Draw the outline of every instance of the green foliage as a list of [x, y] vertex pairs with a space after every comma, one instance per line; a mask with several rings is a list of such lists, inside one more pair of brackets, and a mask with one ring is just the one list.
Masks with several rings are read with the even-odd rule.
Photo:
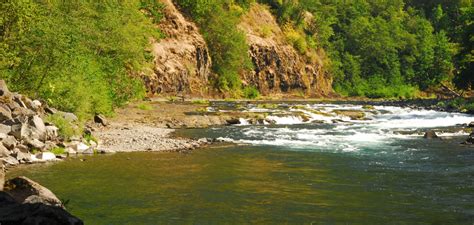
[[133, 0], [100, 2], [92, 1], [17, 1], [7, 0], [1, 6], [0, 25], [1, 29], [0, 38], [0, 60], [0, 77], [8, 81], [11, 89], [47, 100], [49, 104], [62, 110], [75, 112], [79, 117], [86, 117], [97, 113], [110, 114], [114, 107], [122, 104], [133, 98], [142, 96], [145, 91], [141, 80], [131, 75], [149, 66], [150, 58], [146, 50], [150, 37], [159, 37], [159, 33], [151, 22], [140, 9], [149, 11], [156, 22], [159, 17], [159, 5], [150, 1]]
[[260, 94], [258, 90], [255, 86], [248, 86], [243, 89], [243, 96], [247, 99], [255, 99], [259, 97], [260, 95]]
[[192, 100], [191, 103], [193, 104], [204, 105], [208, 105], [211, 103], [207, 100], [203, 99], [198, 99], [196, 100]]
[[[177, 0], [178, 4], [196, 21], [198, 22], [202, 29], [201, 30], [207, 42], [213, 62], [213, 69], [217, 76], [214, 80], [214, 85], [222, 91], [235, 91], [240, 90], [241, 86], [240, 74], [252, 67], [244, 34], [240, 30], [236, 28], [242, 12], [241, 8], [248, 8], [253, 1], [249, 0], [236, 0], [238, 1], [228, 0], [224, 1], [218, 0], [202, 0], [198, 1], [192, 0]], [[242, 7], [235, 7], [236, 5]]]
[[95, 137], [91, 134], [84, 134], [83, 137], [86, 142], [90, 144], [91, 141], [95, 141], [93, 142], [98, 143], [98, 141], [96, 137]]
[[61, 147], [57, 147], [52, 149], [49, 151], [56, 155], [60, 155], [65, 153], [65, 149]]
[[[330, 69], [334, 77], [334, 89], [343, 95], [350, 96], [364, 96], [378, 98], [394, 97], [405, 98], [413, 97], [419, 89], [424, 89], [452, 78], [453, 65], [453, 56], [456, 52], [456, 47], [449, 39], [446, 32], [435, 30], [430, 20], [426, 19], [422, 13], [410, 7], [405, 7], [404, 0], [387, 1], [371, 0], [345, 1], [317, 0], [302, 0], [298, 1], [284, 0], [260, 0], [270, 5], [277, 17], [280, 24], [284, 25], [287, 38], [300, 53], [305, 53], [308, 48], [325, 48], [331, 60]], [[443, 12], [438, 10], [437, 19], [443, 17]]]
[[45, 121], [53, 124], [57, 127], [59, 128], [59, 136], [67, 140], [74, 136], [80, 136], [82, 132], [81, 127], [67, 120], [61, 115], [57, 113], [53, 115], [49, 115], [49, 116], [45, 118]]
[[149, 104], [145, 103], [141, 103], [137, 105], [137, 108], [143, 110], [152, 110], [153, 108], [154, 107]]

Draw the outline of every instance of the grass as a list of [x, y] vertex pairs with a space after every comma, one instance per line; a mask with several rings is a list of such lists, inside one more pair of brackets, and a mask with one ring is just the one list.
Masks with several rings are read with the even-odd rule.
[[137, 108], [142, 110], [149, 111], [147, 110], [152, 110], [153, 108], [154, 107], [149, 104], [145, 103], [141, 103], [137, 105]]
[[97, 143], [98, 143], [98, 141], [96, 137], [95, 137], [91, 134], [85, 134], [83, 137], [86, 142], [90, 144], [91, 141], [93, 141]]
[[204, 105], [208, 105], [211, 103], [207, 100], [203, 99], [199, 99], [197, 100], [192, 100], [191, 103], [193, 104]]
[[65, 153], [65, 149], [61, 147], [57, 147], [52, 149], [49, 151], [56, 155], [60, 155]]

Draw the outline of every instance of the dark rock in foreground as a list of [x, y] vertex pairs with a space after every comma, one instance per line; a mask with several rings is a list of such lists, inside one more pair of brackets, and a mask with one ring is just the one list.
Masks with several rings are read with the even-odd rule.
[[0, 192], [0, 224], [5, 225], [52, 225], [82, 225], [83, 223], [81, 220], [75, 217], [60, 207], [52, 206], [41, 203], [27, 204], [23, 204], [16, 202], [14, 198], [5, 192]]

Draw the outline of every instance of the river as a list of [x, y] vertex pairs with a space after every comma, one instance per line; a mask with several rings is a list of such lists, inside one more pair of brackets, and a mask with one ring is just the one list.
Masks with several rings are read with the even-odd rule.
[[[198, 138], [203, 137], [219, 138], [235, 144], [217, 145], [186, 153], [125, 153], [109, 155], [84, 156], [69, 159], [59, 163], [17, 167], [8, 176], [25, 175], [41, 183], [67, 202], [68, 209], [89, 224], [448, 224], [474, 224], [474, 148], [459, 145], [468, 135], [460, 124], [468, 123], [474, 120], [471, 115], [377, 105], [375, 109], [362, 109], [361, 105], [341, 104], [311, 104], [295, 105], [281, 104], [276, 106], [247, 105], [239, 110], [264, 113], [266, 120], [265, 125], [251, 125], [242, 118], [240, 125], [203, 129], [190, 129], [177, 131], [178, 135]], [[365, 120], [353, 120], [346, 116], [334, 113], [338, 110], [355, 110], [364, 112]], [[423, 132], [429, 129], [437, 130], [441, 139], [423, 139]], [[225, 113], [227, 109], [221, 105], [214, 105], [207, 110]]]

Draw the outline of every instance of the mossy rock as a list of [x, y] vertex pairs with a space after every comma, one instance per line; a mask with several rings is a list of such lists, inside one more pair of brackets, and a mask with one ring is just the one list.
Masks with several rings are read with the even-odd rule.
[[333, 112], [337, 114], [338, 115], [349, 117], [352, 120], [367, 120], [365, 113], [363, 111], [355, 110], [334, 110]]
[[371, 110], [375, 110], [375, 107], [372, 105], [365, 105], [361, 107], [364, 109]]

